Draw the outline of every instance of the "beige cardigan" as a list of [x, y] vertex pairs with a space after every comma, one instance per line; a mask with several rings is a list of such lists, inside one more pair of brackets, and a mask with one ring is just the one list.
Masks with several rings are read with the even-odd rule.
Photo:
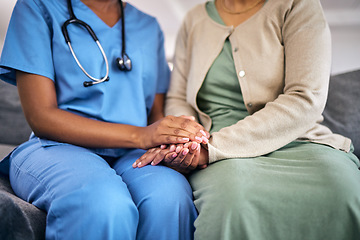
[[209, 131], [211, 124], [211, 119], [198, 108], [196, 101], [197, 94], [212, 63], [222, 49], [225, 39], [229, 37], [233, 50], [233, 56], [238, 77], [245, 103], [250, 116], [232, 125], [212, 134], [208, 147], [210, 163], [222, 159], [260, 156], [276, 150], [295, 140], [304, 140], [328, 145], [345, 151], [349, 151], [351, 143], [350, 139], [333, 133], [326, 127], [320, 124], [323, 120], [322, 113], [326, 103], [330, 71], [331, 51], [330, 32], [323, 13], [319, 0], [268, 0], [258, 12], [245, 22], [235, 28], [221, 25], [212, 20], [206, 12], [205, 4], [201, 4], [189, 11], [184, 20], [177, 39], [173, 71], [166, 103], [166, 115], [192, 115], [198, 117], [199, 122]]

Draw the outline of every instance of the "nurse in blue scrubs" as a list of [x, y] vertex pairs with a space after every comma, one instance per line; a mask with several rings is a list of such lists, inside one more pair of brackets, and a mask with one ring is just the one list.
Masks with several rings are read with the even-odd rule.
[[[128, 3], [121, 8], [122, 2], [117, 0], [52, 0], [18, 0], [10, 22], [0, 61], [0, 79], [17, 85], [24, 113], [33, 132], [29, 140], [14, 150], [3, 162], [8, 162], [11, 185], [18, 196], [47, 212], [46, 239], [161, 239], [193, 239], [193, 223], [197, 215], [192, 199], [192, 191], [185, 177], [172, 169], [162, 166], [149, 166], [135, 169], [130, 165], [148, 149], [163, 144], [186, 143], [203, 137], [202, 127], [187, 117], [163, 117], [163, 98], [168, 87], [169, 73], [163, 46], [163, 34], [155, 18], [148, 16]], [[71, 43], [66, 43], [62, 27], [71, 14], [89, 25], [96, 35], [97, 43], [83, 24], [71, 23], [65, 27]], [[121, 70], [118, 65], [122, 61], [129, 65]], [[124, 56], [131, 59], [131, 65], [127, 60]]]

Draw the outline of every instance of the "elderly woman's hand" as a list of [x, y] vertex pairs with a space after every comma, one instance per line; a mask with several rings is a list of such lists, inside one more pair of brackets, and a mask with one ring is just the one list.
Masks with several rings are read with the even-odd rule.
[[196, 169], [203, 169], [207, 167], [209, 161], [208, 157], [208, 153], [207, 149], [201, 146], [201, 144], [192, 143], [187, 145], [185, 144], [178, 154], [174, 154], [170, 153], [166, 155], [163, 161], [163, 164], [183, 174], [187, 174]]
[[189, 173], [197, 168], [203, 169], [207, 167], [208, 163], [208, 154], [206, 148], [202, 147], [200, 143], [194, 142], [191, 142], [183, 144], [171, 145], [167, 147], [163, 145], [161, 147], [149, 149], [147, 152], [133, 163], [134, 168], [138, 167], [142, 167], [147, 165], [151, 163], [151, 165], [158, 165], [161, 161], [164, 165], [184, 174]]

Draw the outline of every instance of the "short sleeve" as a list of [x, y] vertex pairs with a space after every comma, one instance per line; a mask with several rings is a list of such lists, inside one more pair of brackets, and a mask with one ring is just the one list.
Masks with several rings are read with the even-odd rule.
[[51, 45], [51, 34], [50, 25], [46, 21], [46, 15], [39, 2], [38, 4], [33, 0], [18, 0], [15, 6], [10, 20], [0, 61], [0, 79], [10, 83], [16, 85], [15, 74], [16, 70], [44, 76], [54, 80], [54, 72]]

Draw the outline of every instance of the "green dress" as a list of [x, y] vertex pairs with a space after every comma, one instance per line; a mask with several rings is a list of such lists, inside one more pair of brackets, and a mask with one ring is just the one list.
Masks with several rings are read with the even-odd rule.
[[[232, 240], [236, 239], [267, 240], [360, 240], [360, 181], [359, 160], [352, 152], [346, 153], [324, 145], [307, 142], [293, 142], [280, 149], [264, 156], [252, 158], [227, 159], [210, 164], [206, 169], [197, 171], [189, 176], [189, 180], [192, 185], [196, 206], [200, 214], [195, 222], [195, 239], [202, 240]], [[215, 132], [224, 127], [234, 124], [248, 115], [242, 96], [233, 61], [230, 42], [226, 40], [222, 51], [214, 62], [206, 77], [197, 97], [197, 102], [200, 109], [211, 117], [213, 123], [210, 132]], [[224, 24], [217, 11], [213, 2], [207, 2], [207, 11], [211, 18], [219, 23]]]

